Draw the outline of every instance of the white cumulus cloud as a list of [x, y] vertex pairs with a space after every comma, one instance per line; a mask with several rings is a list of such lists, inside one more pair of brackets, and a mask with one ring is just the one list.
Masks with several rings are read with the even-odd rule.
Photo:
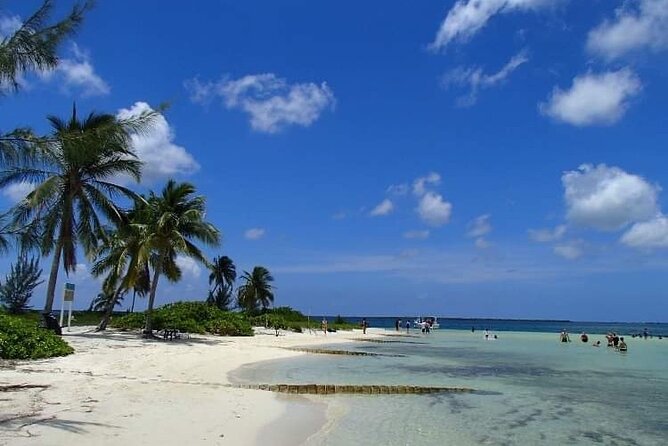
[[193, 258], [185, 256], [180, 255], [176, 257], [175, 261], [177, 265], [185, 275], [188, 275], [193, 278], [199, 278], [201, 274], [201, 268], [198, 264]]
[[656, 51], [668, 49], [668, 0], [637, 0], [625, 2], [616, 12], [614, 19], [607, 19], [589, 33], [587, 41], [587, 48], [590, 52], [600, 55], [609, 60], [615, 59], [630, 53], [645, 49]]
[[[159, 180], [181, 175], [188, 175], [198, 171], [200, 167], [193, 157], [185, 148], [174, 143], [174, 132], [164, 116], [158, 115], [150, 132], [132, 135], [132, 141], [136, 154], [144, 164], [142, 170], [142, 178], [150, 183]], [[146, 102], [137, 102], [128, 109], [121, 109], [117, 115], [120, 119], [126, 119], [153, 110]]]
[[470, 237], [480, 237], [488, 234], [492, 231], [492, 227], [490, 221], [490, 214], [487, 214], [479, 216], [469, 223], [467, 235]]
[[444, 200], [441, 195], [433, 192], [426, 192], [419, 200], [417, 211], [422, 220], [429, 225], [435, 227], [444, 225], [449, 222], [452, 210], [452, 204]]
[[600, 125], [611, 125], [620, 120], [628, 109], [630, 100], [639, 94], [642, 89], [641, 81], [635, 73], [629, 68], [624, 68], [617, 71], [610, 71], [598, 74], [590, 72], [586, 74], [575, 77], [570, 88], [564, 91], [556, 86], [547, 102], [539, 104], [540, 111], [553, 119], [577, 126]]
[[553, 249], [554, 253], [560, 256], [569, 260], [574, 260], [580, 258], [584, 253], [581, 241], [574, 241], [566, 243], [556, 245]]
[[566, 232], [567, 228], [566, 225], [559, 225], [554, 228], [528, 229], [529, 238], [533, 241], [542, 243], [556, 241], [561, 239]]
[[3, 196], [7, 197], [11, 202], [17, 203], [24, 199], [28, 194], [34, 190], [35, 186], [34, 184], [25, 182], [21, 182], [12, 184], [3, 188], [1, 192]]
[[629, 247], [648, 249], [653, 248], [668, 248], [668, 218], [664, 215], [657, 215], [656, 217], [647, 221], [636, 223], [621, 237], [621, 242]]
[[272, 73], [245, 75], [238, 79], [224, 78], [217, 82], [202, 83], [196, 79], [186, 82], [186, 87], [191, 91], [191, 99], [195, 102], [207, 102], [213, 96], [221, 97], [226, 108], [245, 111], [250, 117], [250, 124], [254, 130], [267, 133], [275, 133], [291, 125], [296, 125], [307, 127], [317, 120], [324, 111], [335, 107], [335, 98], [333, 92], [325, 82], [318, 84], [309, 82], [289, 84], [286, 80], [278, 77]]
[[62, 91], [69, 94], [73, 91], [79, 91], [84, 97], [91, 96], [99, 96], [109, 94], [111, 90], [110, 86], [97, 74], [93, 65], [89, 54], [79, 48], [76, 44], [72, 44], [70, 57], [62, 58], [54, 70], [41, 72], [40, 76], [43, 81], [57, 83], [60, 87]]
[[483, 237], [478, 237], [477, 239], [476, 237], [474, 244], [476, 248], [481, 249], [486, 249], [492, 246], [490, 242]]
[[390, 199], [385, 199], [372, 209], [369, 215], [372, 216], [382, 216], [389, 215], [394, 209], [394, 205]]
[[409, 239], [423, 240], [428, 238], [430, 234], [430, 230], [412, 230], [404, 233], [403, 236], [404, 238]]
[[480, 90], [493, 87], [500, 84], [504, 81], [520, 66], [529, 60], [525, 52], [523, 51], [512, 57], [498, 72], [491, 74], [487, 74], [483, 72], [482, 68], [476, 67], [459, 67], [452, 70], [445, 74], [442, 78], [442, 84], [445, 89], [452, 86], [469, 87], [469, 92], [456, 100], [459, 106], [466, 107], [474, 105], [477, 101]]
[[249, 228], [251, 229], [247, 229], [244, 233], [244, 237], [247, 239], [252, 240], [257, 240], [263, 237], [266, 233], [265, 229], [261, 228]]
[[413, 193], [418, 196], [424, 195], [427, 191], [426, 186], [435, 186], [439, 184], [441, 180], [441, 176], [435, 172], [431, 172], [426, 175], [418, 178], [414, 180], [413, 185]]
[[433, 50], [439, 50], [444, 48], [453, 41], [466, 41], [483, 28], [492, 17], [498, 14], [511, 12], [536, 10], [558, 2], [560, 0], [458, 0], [450, 10], [441, 25], [434, 40], [429, 47]]
[[23, 23], [19, 16], [11, 15], [4, 15], [0, 17], [0, 41], [10, 36], [20, 29]]
[[562, 176], [562, 182], [564, 189], [564, 197], [567, 208], [567, 219], [574, 224], [606, 231], [618, 230], [630, 224], [647, 220], [653, 217], [659, 213], [657, 197], [660, 187], [651, 184], [640, 176], [628, 173], [617, 167], [609, 167], [603, 164], [596, 166], [586, 165], [581, 166], [576, 170], [565, 172]]
[[410, 189], [408, 185], [404, 183], [400, 183], [402, 184], [398, 184], [390, 185], [387, 189], [387, 193], [390, 194], [399, 196], [403, 196], [407, 194]]

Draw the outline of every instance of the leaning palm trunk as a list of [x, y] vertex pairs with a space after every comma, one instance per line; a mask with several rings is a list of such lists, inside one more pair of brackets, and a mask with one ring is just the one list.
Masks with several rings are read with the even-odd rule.
[[53, 306], [58, 273], [62, 249], [62, 242], [60, 239], [56, 242], [56, 246], [54, 252], [47, 289], [46, 300], [44, 309], [43, 313], [46, 314], [51, 313]]
[[113, 313], [113, 309], [115, 308], [117, 302], [122, 291], [122, 287], [119, 287], [116, 291], [111, 301], [110, 301], [105, 309], [104, 315], [97, 328], [96, 329], [97, 332], [106, 330], [106, 329], [111, 318]]
[[133, 313], [134, 311], [135, 302], [136, 294], [137, 293], [136, 288], [134, 291], [133, 289], [133, 294], [131, 307], [130, 312]]
[[152, 280], [150, 291], [148, 305], [146, 313], [146, 321], [145, 325], [144, 334], [148, 336], [152, 335], [152, 315], [155, 297], [158, 283], [161, 272], [162, 267], [160, 260], [156, 264], [155, 269], [153, 281]]

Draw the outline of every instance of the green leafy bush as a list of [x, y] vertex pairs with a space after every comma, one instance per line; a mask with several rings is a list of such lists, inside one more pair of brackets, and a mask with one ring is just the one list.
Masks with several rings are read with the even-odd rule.
[[297, 333], [301, 333], [303, 332], [303, 328], [302, 324], [294, 322], [288, 322], [287, 325], [289, 330], [290, 330]]
[[279, 307], [268, 309], [262, 310], [262, 314], [273, 315], [282, 317], [285, 321], [298, 322], [303, 322], [307, 321], [307, 316], [300, 312], [289, 307], [285, 306], [286, 307]]
[[223, 316], [209, 322], [207, 326], [207, 332], [214, 334], [225, 336], [253, 336], [253, 331], [251, 325], [248, 321], [242, 314], [229, 312], [225, 312]]
[[[212, 305], [202, 302], [177, 302], [155, 309], [153, 315], [153, 328], [157, 330], [166, 329], [176, 329], [183, 332], [203, 334], [208, 333], [229, 336], [252, 336], [253, 332], [250, 322], [242, 314], [224, 311]], [[144, 327], [145, 319], [145, 313], [133, 313], [112, 319], [111, 326], [122, 329], [140, 329]]]
[[[289, 307], [276, 307], [278, 308], [264, 309], [260, 315], [256, 316], [249, 316], [249, 320], [253, 326], [262, 326], [266, 328], [272, 328], [267, 322], [271, 317], [280, 317], [284, 319], [289, 330], [300, 333], [305, 329], [312, 328], [310, 329], [320, 330], [320, 318], [309, 318], [302, 313]], [[358, 327], [356, 325], [345, 321], [341, 316], [337, 316], [333, 322], [330, 322], [328, 328], [333, 331], [340, 330], [351, 330]]]
[[121, 316], [117, 317], [113, 317], [110, 324], [113, 327], [123, 330], [129, 330], [140, 329], [144, 327], [145, 323], [145, 313], [131, 313]]
[[0, 314], [0, 358], [7, 359], [39, 359], [57, 356], [64, 356], [75, 352], [64, 340], [50, 331], [38, 327], [36, 323], [19, 318], [3, 314]]

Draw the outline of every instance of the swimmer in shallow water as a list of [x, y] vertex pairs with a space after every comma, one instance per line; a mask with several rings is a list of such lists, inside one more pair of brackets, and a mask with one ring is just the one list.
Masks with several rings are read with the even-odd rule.
[[564, 330], [563, 329], [560, 335], [560, 340], [563, 344], [564, 343], [570, 342], [570, 339], [568, 333]]
[[627, 345], [625, 342], [623, 337], [620, 337], [619, 343], [618, 346], [618, 350], [621, 352], [626, 352], [628, 349]]
[[592, 344], [595, 347], [600, 347], [601, 343], [601, 341], [599, 340]]

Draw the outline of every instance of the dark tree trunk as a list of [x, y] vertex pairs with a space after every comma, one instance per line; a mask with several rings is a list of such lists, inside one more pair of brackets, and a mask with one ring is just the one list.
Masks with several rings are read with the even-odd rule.
[[45, 305], [43, 313], [48, 314], [52, 312], [55, 294], [55, 289], [57, 281], [61, 257], [62, 249], [62, 241], [59, 239], [56, 243], [56, 245], [53, 256], [49, 279], [47, 287], [47, 291]]
[[112, 300], [105, 309], [104, 315], [101, 321], [96, 329], [97, 332], [106, 330], [108, 324], [111, 318], [113, 313], [113, 309], [115, 308], [116, 304], [121, 293], [121, 289], [120, 287], [115, 293]]
[[161, 264], [159, 260], [155, 267], [154, 277], [152, 281], [150, 290], [149, 299], [148, 305], [146, 313], [146, 322], [144, 332], [146, 336], [152, 336], [152, 315], [155, 297], [158, 283], [161, 272]]

